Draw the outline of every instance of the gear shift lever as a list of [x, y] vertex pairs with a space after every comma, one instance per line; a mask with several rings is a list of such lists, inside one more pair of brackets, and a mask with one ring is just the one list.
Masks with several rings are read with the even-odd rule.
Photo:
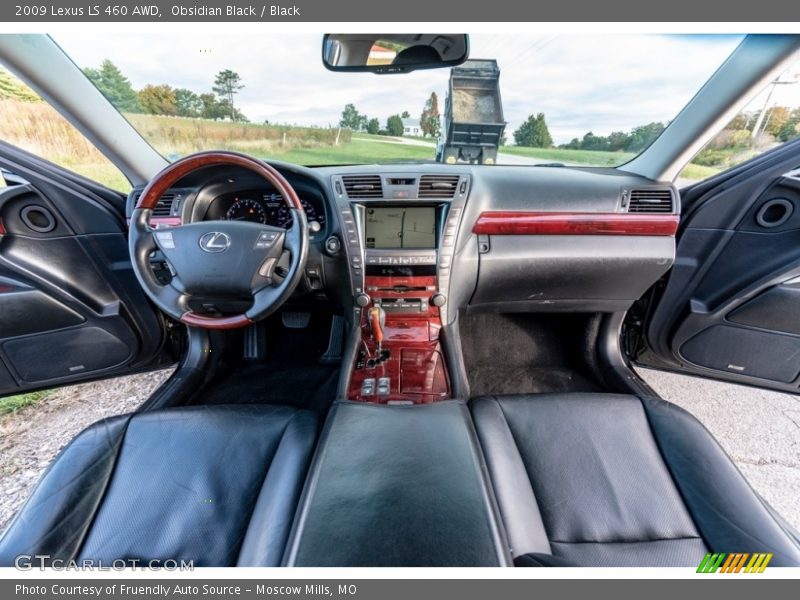
[[379, 306], [373, 306], [368, 313], [368, 321], [371, 333], [372, 336], [376, 343], [378, 357], [381, 354], [383, 338], [383, 329], [385, 322], [385, 311]]

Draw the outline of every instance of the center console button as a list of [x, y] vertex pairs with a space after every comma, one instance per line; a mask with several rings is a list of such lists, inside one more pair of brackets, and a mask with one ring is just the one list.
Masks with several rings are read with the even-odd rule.
[[375, 393], [375, 378], [367, 378], [362, 382], [361, 393], [362, 396], [369, 396]]
[[336, 255], [341, 249], [341, 243], [338, 237], [334, 236], [330, 236], [325, 242], [325, 247], [328, 254], [332, 255]]
[[370, 298], [366, 293], [361, 293], [356, 295], [355, 300], [356, 305], [363, 308], [370, 304]]

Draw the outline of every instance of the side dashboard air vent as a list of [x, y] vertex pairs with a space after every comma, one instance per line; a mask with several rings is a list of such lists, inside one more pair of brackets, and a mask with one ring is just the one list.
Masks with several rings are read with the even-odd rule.
[[[173, 202], [175, 199], [175, 194], [171, 192], [167, 192], [160, 198], [156, 207], [153, 211], [153, 217], [167, 217], [172, 215]], [[139, 199], [143, 191], [139, 191], [134, 194], [133, 205], [135, 206]]]
[[628, 213], [671, 213], [675, 212], [674, 200], [672, 189], [668, 188], [643, 188], [630, 190], [628, 200]]
[[380, 175], [356, 175], [352, 176], [343, 176], [342, 179], [348, 198], [353, 199], [359, 199], [382, 198], [383, 194], [381, 179]]
[[423, 175], [420, 180], [418, 194], [418, 198], [454, 198], [460, 178], [460, 175]]

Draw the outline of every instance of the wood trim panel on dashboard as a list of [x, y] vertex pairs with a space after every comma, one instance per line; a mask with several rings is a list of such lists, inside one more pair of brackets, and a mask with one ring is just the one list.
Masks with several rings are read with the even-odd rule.
[[487, 235], [620, 235], [643, 236], [675, 236], [679, 222], [679, 214], [600, 213], [532, 212], [489, 211], [481, 213], [473, 228], [473, 233]]

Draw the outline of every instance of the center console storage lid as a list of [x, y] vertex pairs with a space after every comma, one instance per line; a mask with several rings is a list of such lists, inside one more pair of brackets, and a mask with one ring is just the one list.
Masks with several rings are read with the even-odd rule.
[[459, 400], [419, 405], [379, 405], [349, 402], [338, 403], [332, 408], [312, 468], [285, 561], [289, 566], [504, 566], [512, 564], [497, 520], [494, 500], [490, 492], [472, 425], [464, 403]]

